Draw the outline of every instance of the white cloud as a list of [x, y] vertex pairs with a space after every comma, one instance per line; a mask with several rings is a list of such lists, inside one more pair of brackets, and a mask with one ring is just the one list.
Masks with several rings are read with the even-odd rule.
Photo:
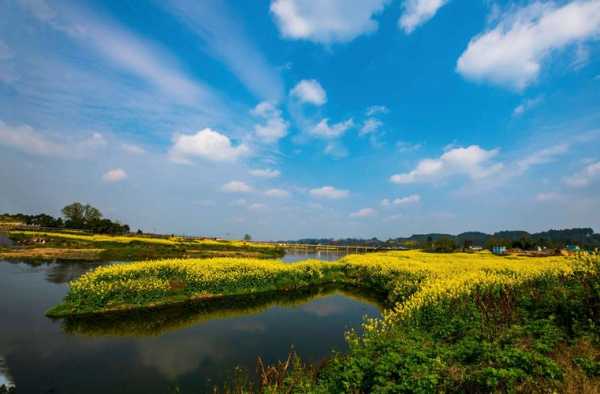
[[421, 200], [421, 196], [417, 194], [413, 194], [408, 196], [394, 199], [392, 203], [397, 206], [403, 206], [407, 205], [418, 204]]
[[406, 34], [410, 34], [419, 26], [431, 19], [437, 12], [440, 8], [447, 4], [448, 0], [405, 0], [403, 7], [404, 9], [402, 14], [398, 22], [399, 26], [403, 29]]
[[262, 141], [269, 143], [277, 142], [280, 139], [286, 136], [289, 125], [282, 117], [281, 111], [271, 102], [261, 102], [250, 112], [255, 116], [264, 119], [265, 123], [255, 125], [254, 129], [257, 137]]
[[331, 139], [336, 138], [340, 136], [345, 133], [348, 129], [354, 126], [354, 123], [352, 119], [349, 119], [345, 121], [330, 125], [328, 119], [324, 118], [315, 126], [310, 130], [310, 134], [319, 137], [327, 139]]
[[466, 148], [460, 147], [451, 149], [447, 151], [438, 158], [434, 159], [424, 159], [420, 161], [415, 169], [407, 173], [391, 175], [390, 181], [399, 184], [404, 184], [422, 182], [434, 182], [446, 177], [456, 175], [465, 175], [475, 180], [484, 178], [497, 173], [503, 168], [503, 164], [490, 162], [498, 153], [499, 149], [487, 150], [483, 149], [476, 145], [472, 145]]
[[267, 190], [264, 194], [269, 197], [282, 198], [289, 197], [290, 193], [288, 191], [280, 189], [274, 188], [273, 189]]
[[301, 102], [308, 103], [318, 106], [324, 105], [327, 101], [327, 96], [325, 91], [322, 87], [319, 82], [313, 79], [308, 80], [302, 80], [291, 90], [290, 95], [296, 98]]
[[364, 135], [373, 133], [377, 131], [383, 124], [384, 123], [379, 120], [374, 118], [367, 118], [364, 122], [359, 132], [360, 135]]
[[10, 126], [2, 121], [0, 121], [0, 145], [4, 145], [13, 148], [29, 154], [43, 156], [69, 158], [81, 158], [87, 155], [91, 152], [108, 144], [101, 133], [94, 133], [89, 137], [79, 140], [69, 140], [65, 139], [51, 138], [37, 131], [28, 125]]
[[581, 69], [586, 66], [589, 62], [590, 58], [590, 49], [586, 46], [582, 44], [578, 44], [576, 48], [573, 60], [570, 65], [573, 70], [577, 71]]
[[594, 181], [600, 179], [600, 161], [586, 165], [582, 171], [569, 177], [564, 178], [564, 183], [571, 187], [580, 188], [585, 187], [589, 185]]
[[280, 176], [281, 175], [280, 171], [271, 169], [254, 169], [249, 171], [250, 175], [257, 177], [268, 178], [276, 178]]
[[519, 90], [523, 89], [536, 80], [542, 67], [542, 63], [549, 58], [550, 54], [566, 46], [597, 38], [600, 31], [600, 0], [588, 0], [586, 1], [575, 1], [559, 6], [552, 2], [544, 3], [537, 1], [526, 7], [518, 8], [500, 17], [496, 26], [472, 39], [457, 62], [457, 71], [468, 79], [476, 81], [485, 81]]
[[396, 198], [392, 200], [388, 198], [384, 198], [381, 202], [381, 206], [385, 207], [396, 206], [404, 206], [408, 205], [417, 204], [421, 201], [421, 196], [417, 194], [413, 194], [408, 196]]
[[324, 186], [320, 188], [311, 189], [309, 192], [311, 196], [315, 197], [331, 199], [340, 199], [348, 197], [350, 193], [348, 190], [341, 189], [337, 189], [331, 186]]
[[349, 153], [347, 148], [343, 144], [339, 142], [334, 140], [331, 140], [327, 142], [327, 143], [324, 150], [324, 153], [328, 155], [336, 158], [340, 158], [347, 157]]
[[160, 3], [188, 26], [201, 39], [203, 44], [211, 54], [222, 61], [232, 72], [254, 95], [263, 99], [278, 100], [283, 96], [284, 89], [282, 80], [277, 69], [270, 64], [264, 55], [254, 43], [251, 35], [245, 30], [240, 18], [231, 11], [225, 2], [219, 1], [173, 0]]
[[252, 191], [251, 187], [245, 183], [241, 181], [230, 181], [222, 186], [222, 191], [230, 193], [247, 193]]
[[127, 173], [124, 170], [120, 168], [115, 168], [117, 169], [112, 169], [106, 172], [102, 177], [102, 179], [106, 182], [110, 183], [114, 183], [119, 182], [124, 180], [128, 177]]
[[169, 151], [169, 155], [172, 160], [179, 163], [190, 163], [190, 157], [198, 157], [213, 161], [233, 161], [249, 153], [249, 148], [242, 143], [237, 146], [233, 146], [230, 139], [226, 136], [209, 128], [206, 128], [194, 134], [175, 134], [173, 141], [173, 145]]
[[283, 37], [291, 39], [303, 39], [325, 44], [337, 42], [348, 42], [360, 35], [377, 31], [378, 23], [372, 18], [375, 14], [380, 13], [389, 2], [389, 0], [363, 0], [350, 3], [346, 0], [331, 0], [325, 1], [303, 0], [273, 0], [271, 4], [270, 9], [275, 18], [276, 23]]
[[537, 151], [518, 161], [517, 166], [521, 173], [527, 171], [530, 167], [551, 162], [557, 157], [565, 153], [569, 150], [569, 144], [561, 144], [554, 146]]
[[379, 114], [385, 114], [389, 112], [389, 110], [387, 107], [379, 105], [375, 105], [367, 108], [366, 112], [365, 110], [366, 115], [370, 117]]
[[349, 215], [352, 218], [360, 218], [371, 217], [377, 214], [376, 210], [372, 208], [364, 208], [357, 211], [353, 212]]
[[133, 155], [141, 155], [146, 153], [146, 151], [141, 147], [137, 145], [133, 144], [127, 144], [125, 143], [121, 145], [121, 148], [126, 152]]
[[419, 150], [422, 146], [421, 144], [415, 144], [403, 141], [398, 141], [396, 144], [396, 148], [398, 152], [408, 152], [415, 151]]
[[114, 67], [126, 72], [131, 75], [156, 88], [162, 93], [183, 104], [196, 106], [201, 104], [207, 107], [216, 105], [220, 101], [210, 87], [189, 77], [183, 70], [173, 56], [162, 48], [147, 40], [143, 39], [117, 24], [106, 18], [102, 18], [93, 12], [81, 6], [75, 7], [70, 6], [68, 2], [49, 2], [42, 0], [21, 0], [22, 5], [26, 8], [40, 21], [54, 29], [63, 33], [82, 44], [92, 49], [106, 60]]
[[540, 96], [535, 98], [527, 99], [524, 101], [513, 110], [513, 116], [517, 117], [522, 115], [526, 112], [534, 108], [540, 104], [542, 102], [543, 98]]
[[67, 146], [49, 139], [43, 135], [37, 132], [31, 127], [27, 125], [13, 126], [9, 126], [0, 120], [0, 144], [12, 147], [30, 154], [46, 156], [67, 156]]

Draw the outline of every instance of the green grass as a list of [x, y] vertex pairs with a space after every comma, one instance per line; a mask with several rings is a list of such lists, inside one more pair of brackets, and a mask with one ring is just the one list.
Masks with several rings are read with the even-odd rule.
[[[65, 260], [71, 260], [68, 256], [69, 250], [78, 249], [102, 249], [101, 253], [95, 254], [95, 259], [102, 261], [131, 261], [179, 258], [237, 257], [260, 258], [277, 258], [284, 255], [284, 250], [269, 244], [235, 241], [194, 240], [177, 237], [167, 238], [159, 238], [148, 236], [122, 236], [96, 235], [79, 232], [67, 231], [46, 232], [28, 231], [11, 231], [8, 236], [20, 245], [25, 245], [15, 259], [44, 260], [33, 252], [28, 255], [27, 250], [38, 248], [49, 248], [65, 250]], [[5, 258], [10, 259], [9, 249]], [[39, 243], [40, 239], [44, 239], [46, 243]], [[33, 239], [37, 239], [39, 241], [33, 244]], [[60, 255], [54, 259], [60, 260]]]
[[517, 256], [499, 257], [487, 253], [477, 254], [460, 253], [443, 255], [410, 251], [348, 256], [338, 262], [311, 261], [297, 264], [285, 264], [274, 261], [238, 259], [172, 260], [102, 267], [71, 283], [69, 292], [63, 303], [49, 313], [56, 316], [106, 312], [120, 309], [141, 310], [160, 305], [197, 299], [220, 302], [247, 297], [252, 298], [276, 291], [287, 292], [321, 286], [328, 283], [353, 285], [373, 290], [385, 296], [388, 305], [381, 318], [364, 321], [362, 335], [351, 331], [346, 334], [349, 352], [336, 355], [318, 369], [294, 361], [292, 368], [265, 368], [274, 372], [257, 385], [247, 380], [243, 384], [228, 386], [231, 392], [292, 393], [418, 393], [549, 392], [596, 393], [600, 383], [598, 368], [600, 361], [600, 256], [530, 258]]

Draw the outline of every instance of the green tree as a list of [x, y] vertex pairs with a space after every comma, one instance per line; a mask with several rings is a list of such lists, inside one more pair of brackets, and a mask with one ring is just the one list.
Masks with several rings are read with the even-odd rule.
[[89, 223], [89, 222], [101, 220], [103, 216], [101, 212], [96, 208], [92, 206], [88, 205], [84, 205], [84, 211], [83, 215], [84, 217], [84, 221]]
[[66, 220], [75, 223], [83, 223], [85, 210], [84, 205], [78, 202], [73, 203], [68, 205], [63, 208], [62, 212]]
[[252, 239], [251, 235], [249, 234], [245, 234], [244, 236], [244, 240], [247, 241], [251, 241]]
[[84, 205], [78, 202], [73, 203], [68, 205], [63, 208], [62, 212], [67, 222], [69, 227], [81, 228], [81, 227], [101, 220], [103, 216], [100, 210], [88, 204]]

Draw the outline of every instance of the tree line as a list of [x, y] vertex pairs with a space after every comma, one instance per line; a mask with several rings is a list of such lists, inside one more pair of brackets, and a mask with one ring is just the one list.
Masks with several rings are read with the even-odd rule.
[[130, 227], [126, 224], [122, 224], [104, 217], [100, 210], [88, 204], [82, 204], [77, 201], [64, 207], [61, 212], [63, 216], [56, 218], [48, 214], [28, 215], [19, 213], [17, 214], [5, 214], [0, 216], [0, 219], [7, 221], [13, 221], [30, 225], [48, 228], [65, 229], [74, 229], [88, 231], [93, 233], [106, 234], [125, 234], [130, 232]]
[[284, 241], [288, 243], [313, 244], [347, 246], [364, 246], [398, 248], [396, 247], [417, 248], [440, 252], [447, 252], [474, 247], [481, 247], [489, 249], [495, 246], [504, 246], [508, 248], [516, 248], [524, 250], [534, 250], [538, 248], [544, 248], [555, 249], [564, 248], [568, 245], [576, 245], [585, 249], [591, 249], [600, 248], [600, 234], [594, 232], [593, 228], [575, 228], [571, 229], [552, 230], [536, 233], [529, 233], [525, 231], [502, 231], [491, 234], [476, 231], [466, 232], [456, 235], [439, 233], [415, 234], [408, 237], [391, 238], [387, 240], [380, 240], [376, 238], [365, 239], [355, 238], [338, 239], [328, 238], [307, 238], [294, 241]]

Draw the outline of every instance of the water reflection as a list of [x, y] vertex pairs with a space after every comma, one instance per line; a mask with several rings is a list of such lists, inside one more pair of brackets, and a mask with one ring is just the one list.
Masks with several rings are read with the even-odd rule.
[[[169, 306], [154, 309], [112, 313], [101, 315], [66, 318], [63, 322], [63, 328], [68, 333], [95, 336], [157, 336], [167, 332], [200, 324], [204, 322], [259, 314], [274, 306], [287, 307], [299, 306], [301, 310], [323, 317], [344, 313], [344, 305], [338, 302], [336, 298], [329, 297], [319, 302], [312, 302], [332, 294], [342, 295], [358, 302], [372, 305], [377, 308], [381, 301], [377, 295], [361, 289], [346, 286], [332, 285], [311, 288], [289, 292], [273, 292], [229, 297], [207, 301], [201, 301], [189, 302], [182, 305]], [[264, 326], [254, 323], [237, 327], [244, 331], [264, 331]]]
[[292, 346], [307, 362], [317, 362], [334, 350], [343, 351], [347, 348], [342, 334], [349, 328], [359, 329], [363, 316], [375, 317], [379, 315], [378, 307], [368, 295], [323, 288], [292, 294], [283, 299], [274, 299], [265, 295], [242, 299], [238, 302], [225, 305], [189, 304], [176, 308], [164, 308], [159, 311], [122, 318], [104, 318], [92, 321], [54, 321], [45, 317], [44, 312], [63, 298], [68, 289], [66, 282], [95, 267], [96, 263], [59, 263], [35, 265], [0, 261], [0, 352], [10, 370], [10, 381], [15, 383], [19, 393], [114, 393], [169, 393], [177, 386], [184, 392], [200, 393], [208, 392], [231, 377], [237, 365], [250, 372], [255, 370], [256, 357], [261, 356], [266, 363], [273, 363], [286, 358]]
[[290, 263], [297, 262], [310, 259], [315, 259], [325, 261], [335, 261], [345, 256], [347, 254], [338, 250], [325, 250], [319, 251], [303, 249], [287, 249], [285, 255], [282, 259], [282, 261]]
[[15, 386], [12, 379], [5, 360], [4, 357], [0, 356], [0, 393], [8, 393], [12, 392], [15, 388]]

